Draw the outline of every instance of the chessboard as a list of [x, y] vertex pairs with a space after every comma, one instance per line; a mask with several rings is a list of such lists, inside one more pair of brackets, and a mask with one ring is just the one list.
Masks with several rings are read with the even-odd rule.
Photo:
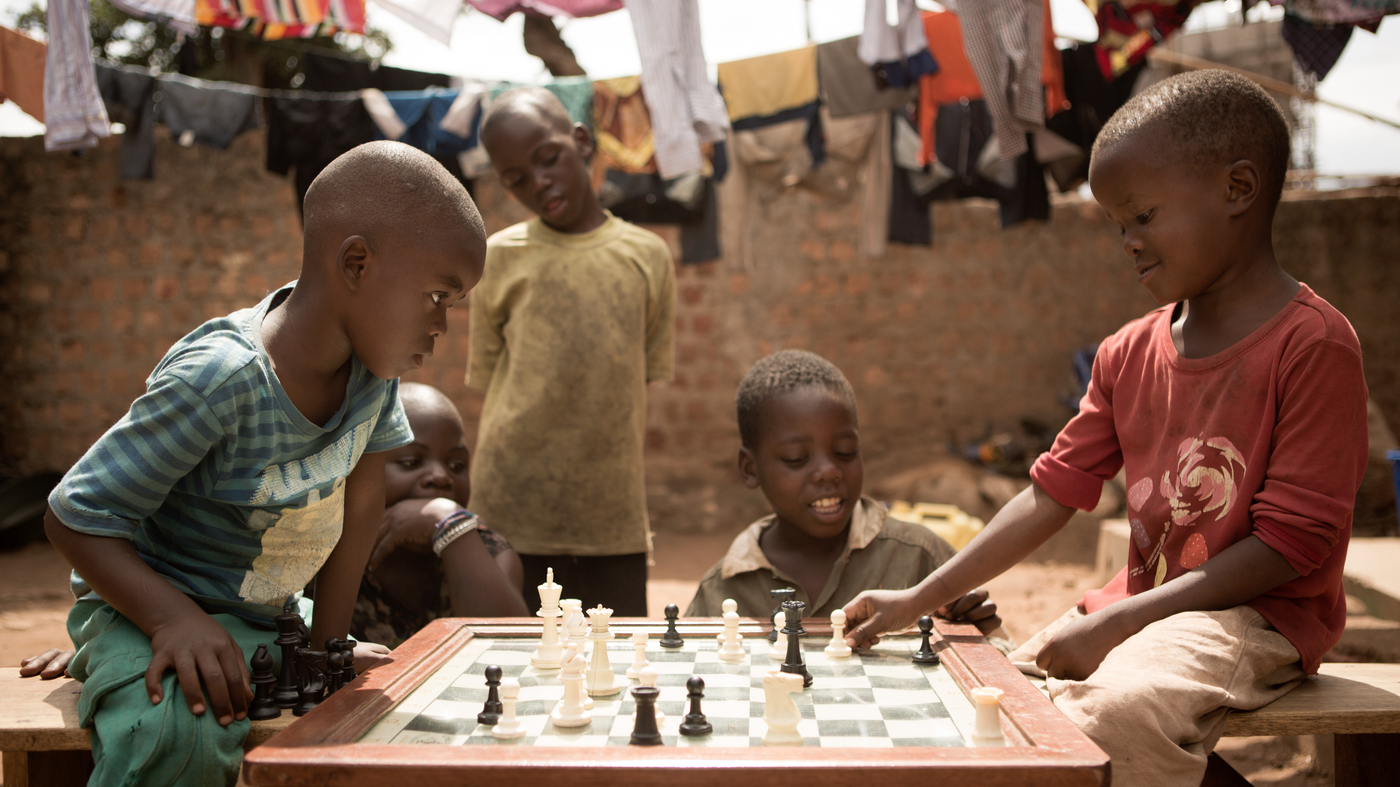
[[[344, 786], [567, 783], [572, 787], [717, 787], [796, 785], [812, 787], [874, 783], [884, 787], [955, 783], [962, 787], [1023, 784], [1100, 786], [1107, 782], [1107, 757], [971, 626], [936, 620], [932, 645], [942, 663], [923, 667], [910, 659], [918, 637], [892, 636], [840, 663], [822, 652], [832, 633], [829, 621], [804, 619], [803, 653], [813, 685], [790, 695], [799, 708], [801, 745], [763, 746], [765, 697], [761, 676], [780, 664], [769, 657], [769, 621], [742, 619], [744, 661], [733, 665], [718, 660], [718, 619], [682, 619], [678, 628], [686, 643], [676, 651], [658, 647], [665, 622], [614, 618], [607, 651], [621, 694], [594, 697], [590, 724], [572, 729], [554, 727], [546, 715], [564, 693], [556, 675], [532, 669], [529, 658], [541, 640], [542, 624], [538, 619], [439, 619], [393, 651], [394, 662], [361, 675], [244, 758], [243, 782], [254, 787]], [[649, 634], [646, 656], [658, 676], [661, 746], [628, 745], [635, 708], [625, 671], [633, 661], [632, 632]], [[515, 710], [527, 733], [521, 739], [499, 740], [475, 720], [488, 696], [484, 673], [492, 664], [521, 684]], [[974, 747], [972, 692], [986, 685], [1003, 691], [999, 718], [1004, 746]], [[689, 709], [686, 682], [693, 675], [705, 679], [701, 708], [714, 731], [699, 737], [678, 736], [678, 725]]]
[[[556, 727], [548, 717], [564, 694], [557, 670], [541, 672], [529, 665], [535, 641], [478, 637], [472, 641], [362, 737], [360, 743], [523, 746], [628, 746], [634, 723], [634, 704], [627, 689], [638, 684], [624, 675], [635, 654], [630, 641], [608, 643], [609, 660], [622, 691], [610, 698], [595, 697], [591, 724], [578, 728]], [[825, 640], [804, 642], [802, 651], [814, 685], [793, 697], [803, 718], [797, 727], [805, 745], [837, 748], [915, 746], [968, 746], [974, 709], [941, 665], [921, 666], [910, 661], [919, 637], [888, 637], [873, 649], [858, 651], [848, 659], [829, 659], [824, 653]], [[658, 674], [658, 709], [665, 714], [660, 726], [664, 745], [688, 747], [760, 747], [765, 730], [763, 676], [782, 662], [770, 660], [768, 639], [749, 636], [741, 642], [748, 654], [740, 664], [719, 661], [716, 638], [689, 637], [681, 649], [663, 649], [652, 636], [645, 656]], [[487, 665], [501, 666], [504, 676], [518, 679], [521, 687], [516, 712], [525, 728], [526, 737], [504, 740], [493, 737], [491, 727], [476, 722], [487, 696], [484, 672]], [[701, 708], [714, 732], [698, 737], [681, 736], [677, 730], [688, 709], [686, 681], [694, 674], [706, 681]]]

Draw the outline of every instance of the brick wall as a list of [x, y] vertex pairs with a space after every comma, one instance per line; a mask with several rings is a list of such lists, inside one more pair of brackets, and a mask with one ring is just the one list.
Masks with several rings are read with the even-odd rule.
[[[967, 440], [1030, 416], [1057, 425], [1066, 417], [1059, 398], [1071, 390], [1070, 353], [1153, 307], [1125, 264], [1115, 230], [1094, 204], [1070, 199], [1057, 204], [1052, 222], [999, 230], [994, 206], [973, 202], [937, 207], [933, 248], [896, 246], [881, 260], [860, 256], [858, 207], [799, 191], [759, 208], [750, 270], [730, 260], [678, 268], [677, 379], [654, 390], [649, 402], [648, 485], [655, 527], [670, 530], [730, 528], [762, 510], [762, 501], [735, 481], [732, 469], [737, 443], [731, 396], [749, 364], [776, 348], [801, 347], [823, 354], [844, 370], [858, 392], [867, 456]], [[295, 277], [300, 260], [300, 231], [290, 184], [263, 171], [261, 134], [244, 134], [228, 152], [180, 148], [158, 133], [156, 181], [123, 183], [117, 176], [119, 142], [112, 140], [81, 156], [43, 154], [41, 140], [0, 139], [0, 372], [7, 381], [0, 398], [0, 473], [64, 470], [123, 412], [167, 347], [201, 321], [256, 302], [270, 288]], [[1393, 261], [1400, 242], [1400, 195], [1390, 189], [1285, 202], [1276, 227], [1283, 264], [1349, 315], [1362, 338], [1372, 394], [1400, 427], [1400, 275]], [[411, 376], [446, 390], [470, 421], [479, 413], [481, 395], [464, 387], [467, 314], [462, 309], [428, 368]], [[496, 186], [483, 180], [477, 194], [491, 232], [525, 215]], [[676, 232], [657, 228], [675, 246]]]

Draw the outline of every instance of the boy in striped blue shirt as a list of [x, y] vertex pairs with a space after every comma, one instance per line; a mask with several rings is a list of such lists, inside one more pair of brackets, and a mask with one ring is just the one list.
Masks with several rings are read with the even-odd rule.
[[[398, 375], [422, 364], [447, 328], [447, 313], [480, 279], [485, 251], [484, 225], [466, 190], [433, 159], [403, 144], [379, 141], [348, 151], [318, 176], [305, 197], [303, 262], [300, 279], [272, 293], [258, 305], [206, 323], [174, 345], [147, 380], [147, 392], [73, 467], [48, 499], [47, 536], [73, 566], [74, 606], [67, 625], [77, 651], [69, 669], [84, 684], [79, 704], [80, 722], [91, 729], [95, 770], [88, 784], [234, 784], [241, 759], [250, 691], [247, 659], [258, 644], [272, 642], [272, 618], [316, 575], [318, 594], [311, 626], [312, 648], [346, 634], [357, 590], [383, 514], [383, 452], [411, 442], [412, 433], [398, 398]], [[384, 655], [366, 649], [356, 653], [357, 666], [378, 664]]]

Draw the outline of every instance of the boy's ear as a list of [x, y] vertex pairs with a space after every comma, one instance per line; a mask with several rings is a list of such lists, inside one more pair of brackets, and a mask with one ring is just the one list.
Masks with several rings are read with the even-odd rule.
[[1245, 212], [1258, 199], [1262, 185], [1259, 170], [1253, 162], [1246, 159], [1231, 164], [1226, 173], [1226, 195], [1228, 216], [1237, 216]]
[[369, 257], [371, 253], [366, 239], [361, 236], [356, 235], [347, 238], [343, 241], [339, 249], [336, 263], [339, 274], [352, 292], [358, 290], [363, 285]]
[[747, 447], [741, 447], [737, 459], [737, 466], [741, 480], [747, 488], [754, 489], [759, 487], [759, 480], [756, 473], [756, 459], [752, 452]]
[[592, 133], [581, 123], [575, 123], [572, 130], [571, 135], [575, 143], [577, 149], [581, 157], [586, 160], [590, 159], [596, 148], [595, 142]]

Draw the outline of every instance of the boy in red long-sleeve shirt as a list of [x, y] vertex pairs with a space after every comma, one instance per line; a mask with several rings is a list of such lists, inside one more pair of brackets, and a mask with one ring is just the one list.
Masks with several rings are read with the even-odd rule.
[[1244, 78], [1222, 71], [1200, 71], [1167, 79], [1130, 101], [1107, 124], [1095, 144], [1089, 179], [1096, 198], [1119, 226], [1139, 280], [1164, 307], [1124, 327], [1100, 346], [1082, 409], [1032, 469], [1034, 485], [1007, 505], [972, 544], [913, 589], [864, 593], [845, 608], [854, 643], [867, 644], [882, 632], [902, 628], [1014, 565], [1061, 528], [1075, 509], [1095, 506], [1104, 480], [1125, 469], [1133, 541], [1125, 571], [1029, 643], [1022, 652], [1047, 674], [1054, 703], [1111, 756], [1114, 782], [1135, 786], [1209, 784], [1224, 763], [1209, 757], [1230, 709], [1252, 710], [1282, 696], [1311, 672], [1340, 637], [1346, 619], [1342, 577], [1354, 500], [1367, 459], [1366, 389], [1358, 340], [1344, 316], [1277, 265], [1270, 232], [1289, 158], [1288, 127], [1268, 95]]

